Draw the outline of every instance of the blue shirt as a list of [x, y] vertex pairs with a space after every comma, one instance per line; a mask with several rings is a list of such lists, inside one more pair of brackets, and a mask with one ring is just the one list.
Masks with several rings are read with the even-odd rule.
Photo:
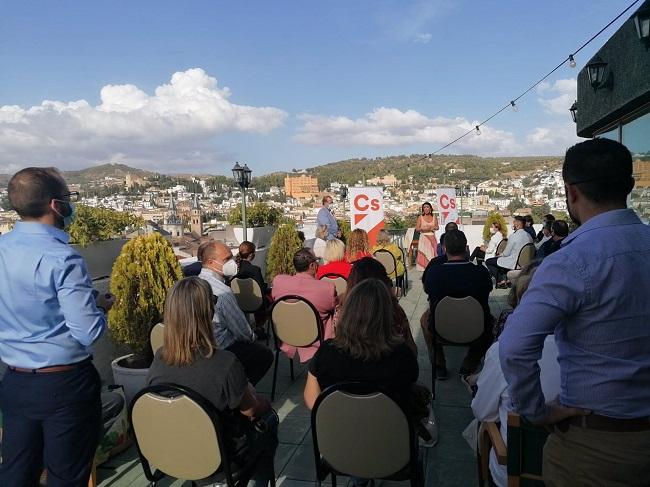
[[540, 385], [538, 362], [546, 335], [554, 333], [559, 352], [558, 359], [561, 370], [561, 390], [560, 401], [564, 406], [586, 408], [600, 415], [616, 418], [650, 417], [650, 227], [643, 225], [633, 210], [624, 209], [606, 212], [593, 217], [566, 238], [558, 251], [545, 258], [533, 278], [521, 301], [509, 318], [500, 339], [500, 362], [509, 387], [513, 407], [516, 411], [534, 421], [545, 415], [546, 409]]
[[101, 336], [106, 326], [105, 316], [96, 306], [91, 282], [82, 257], [68, 244], [69, 236], [65, 232], [47, 224], [28, 222], [17, 222], [12, 232], [0, 236], [0, 336], [0, 357], [7, 365], [32, 369], [78, 362], [90, 356], [89, 346]]
[[323, 206], [319, 211], [317, 215], [317, 226], [326, 225], [328, 230], [327, 240], [331, 240], [337, 238], [337, 234], [339, 230], [338, 224], [336, 219], [329, 209]]

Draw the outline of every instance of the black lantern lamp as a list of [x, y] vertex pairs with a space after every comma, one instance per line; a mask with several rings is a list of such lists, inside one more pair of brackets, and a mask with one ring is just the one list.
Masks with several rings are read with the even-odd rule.
[[646, 44], [646, 46], [650, 45], [650, 2], [646, 2], [634, 15], [634, 22], [639, 39]]
[[242, 168], [237, 161], [232, 170], [234, 182], [242, 189], [242, 218], [243, 236], [243, 240], [247, 240], [247, 232], [246, 209], [246, 190], [249, 186], [251, 181], [251, 171], [245, 163]]
[[599, 56], [595, 56], [586, 66], [589, 81], [594, 91], [607, 85], [605, 76], [607, 68], [607, 63], [602, 60]]
[[578, 107], [577, 102], [576, 100], [572, 105], [569, 110], [571, 114], [572, 119], [574, 123], [577, 123], [577, 111]]

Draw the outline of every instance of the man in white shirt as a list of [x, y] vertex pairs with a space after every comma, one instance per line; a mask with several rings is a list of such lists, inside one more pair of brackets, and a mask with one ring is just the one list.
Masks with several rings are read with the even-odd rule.
[[532, 237], [524, 230], [525, 222], [524, 218], [520, 216], [515, 216], [513, 220], [513, 233], [509, 238], [506, 247], [502, 253], [492, 258], [486, 260], [485, 264], [498, 284], [501, 275], [506, 273], [510, 270], [515, 269], [520, 250], [527, 244], [533, 242]]
[[219, 241], [213, 241], [202, 245], [199, 249], [198, 255], [202, 263], [202, 267], [199, 277], [207, 281], [211, 286], [213, 295], [217, 297], [213, 322], [215, 338], [218, 348], [227, 350], [235, 354], [244, 367], [248, 380], [254, 385], [263, 377], [270, 367], [273, 361], [273, 352], [261, 343], [256, 342], [256, 337], [245, 315], [239, 307], [236, 297], [229, 286], [225, 284], [224, 276], [233, 277], [238, 273], [238, 267], [228, 246]]

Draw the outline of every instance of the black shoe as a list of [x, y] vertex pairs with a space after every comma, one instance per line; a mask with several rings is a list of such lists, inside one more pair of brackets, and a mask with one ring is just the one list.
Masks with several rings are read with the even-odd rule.
[[448, 373], [446, 366], [437, 366], [436, 371], [436, 379], [439, 380], [447, 380], [449, 376]]

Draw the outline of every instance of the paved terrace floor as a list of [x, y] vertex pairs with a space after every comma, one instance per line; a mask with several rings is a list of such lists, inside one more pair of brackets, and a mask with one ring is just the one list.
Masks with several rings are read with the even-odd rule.
[[[435, 447], [424, 450], [425, 486], [450, 487], [455, 486], [464, 487], [477, 485], [477, 470], [474, 454], [460, 434], [472, 419], [470, 406], [471, 396], [458, 377], [457, 372], [465, 352], [465, 348], [447, 347], [446, 353], [450, 379], [438, 382], [435, 408], [439, 429], [439, 441]], [[315, 472], [310, 427], [310, 413], [303, 403], [302, 396], [307, 368], [299, 365], [296, 369], [295, 381], [290, 381], [288, 360], [281, 355], [280, 360], [278, 385], [274, 405], [280, 416], [279, 443], [275, 459], [275, 465], [278, 487], [310, 487], [314, 485]], [[419, 326], [419, 318], [429, 305], [420, 280], [421, 274], [412, 270], [409, 275], [411, 288], [407, 296], [401, 299], [400, 303], [409, 317], [412, 331], [419, 349], [420, 383], [431, 386], [431, 367]], [[99, 485], [103, 487], [144, 486], [148, 484], [133, 447], [99, 467], [97, 472]], [[493, 290], [490, 300], [492, 314], [496, 317], [505, 306], [506, 291]], [[273, 367], [257, 386], [259, 392], [270, 395]], [[165, 478], [157, 485], [178, 487], [191, 484]], [[386, 482], [377, 482], [377, 486], [408, 485], [404, 482]], [[348, 478], [337, 478], [337, 485], [346, 485]]]

